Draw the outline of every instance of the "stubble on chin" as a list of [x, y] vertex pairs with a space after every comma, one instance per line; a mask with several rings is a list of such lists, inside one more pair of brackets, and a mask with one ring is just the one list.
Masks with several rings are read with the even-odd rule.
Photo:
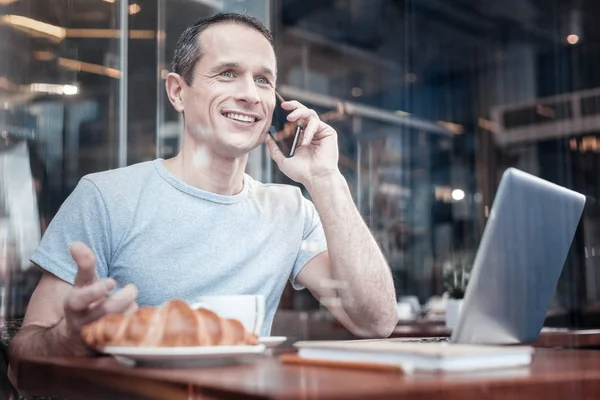
[[226, 158], [238, 158], [247, 154], [265, 142], [267, 133], [267, 128], [261, 127], [262, 131], [253, 143], [235, 143], [235, 137], [244, 134], [237, 132], [224, 132], [221, 130], [217, 132], [214, 127], [196, 124], [189, 128], [189, 133], [195, 143], [193, 153], [194, 165], [200, 167], [209, 165], [211, 161], [211, 154]]

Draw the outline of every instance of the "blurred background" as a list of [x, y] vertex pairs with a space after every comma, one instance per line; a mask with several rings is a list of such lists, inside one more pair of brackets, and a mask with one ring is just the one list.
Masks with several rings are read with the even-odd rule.
[[[166, 98], [164, 83], [177, 39], [184, 28], [201, 18], [223, 11], [247, 12], [261, 19], [273, 31], [279, 65], [279, 92], [287, 99], [296, 99], [319, 112], [339, 133], [340, 167], [351, 188], [356, 204], [392, 266], [398, 298], [419, 312], [448, 292], [443, 271], [475, 254], [502, 172], [512, 166], [585, 194], [588, 202], [557, 288], [547, 320], [549, 326], [600, 327], [600, 231], [596, 199], [600, 190], [600, 29], [600, 2], [593, 0], [38, 0], [0, 0], [0, 275], [0, 317], [21, 317], [40, 273], [26, 261], [50, 220], [83, 175], [177, 154], [183, 123]], [[247, 173], [264, 182], [288, 182], [271, 161], [263, 146], [252, 153]], [[307, 291], [297, 292], [288, 287], [281, 302], [281, 312], [318, 312], [322, 309]]]

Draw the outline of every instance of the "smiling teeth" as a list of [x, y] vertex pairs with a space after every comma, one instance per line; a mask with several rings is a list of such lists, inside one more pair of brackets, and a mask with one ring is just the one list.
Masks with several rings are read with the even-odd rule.
[[239, 114], [232, 113], [229, 113], [225, 114], [226, 117], [232, 119], [245, 122], [255, 122], [256, 120], [256, 118]]

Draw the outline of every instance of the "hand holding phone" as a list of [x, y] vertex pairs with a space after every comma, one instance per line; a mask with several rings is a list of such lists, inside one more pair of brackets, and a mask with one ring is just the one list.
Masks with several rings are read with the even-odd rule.
[[287, 117], [290, 113], [282, 108], [280, 104], [285, 101], [279, 93], [275, 92], [277, 99], [272, 121], [273, 123], [269, 130], [269, 135], [273, 138], [279, 149], [287, 158], [293, 157], [300, 140], [300, 136], [303, 130], [301, 126], [296, 122], [291, 122], [287, 121]]
[[318, 113], [295, 100], [287, 101], [282, 101], [281, 96], [277, 95], [276, 108], [273, 112], [273, 127], [269, 132], [271, 137], [266, 142], [270, 156], [277, 165], [282, 173], [292, 180], [305, 186], [313, 184], [315, 177], [322, 177], [330, 174], [339, 175], [338, 161], [339, 155], [337, 133], [332, 127], [321, 120]]

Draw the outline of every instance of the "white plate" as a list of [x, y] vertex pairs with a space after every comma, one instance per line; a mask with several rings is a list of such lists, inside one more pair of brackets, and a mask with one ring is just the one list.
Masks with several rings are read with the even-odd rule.
[[250, 356], [264, 354], [266, 347], [262, 344], [254, 346], [208, 346], [186, 347], [140, 347], [108, 346], [102, 349], [102, 352], [113, 356], [123, 363], [153, 366], [193, 366], [218, 365], [245, 360]]
[[287, 340], [287, 337], [283, 336], [272, 336], [268, 337], [259, 337], [259, 340], [258, 338], [259, 343], [264, 345], [268, 348], [271, 348], [279, 346]]

